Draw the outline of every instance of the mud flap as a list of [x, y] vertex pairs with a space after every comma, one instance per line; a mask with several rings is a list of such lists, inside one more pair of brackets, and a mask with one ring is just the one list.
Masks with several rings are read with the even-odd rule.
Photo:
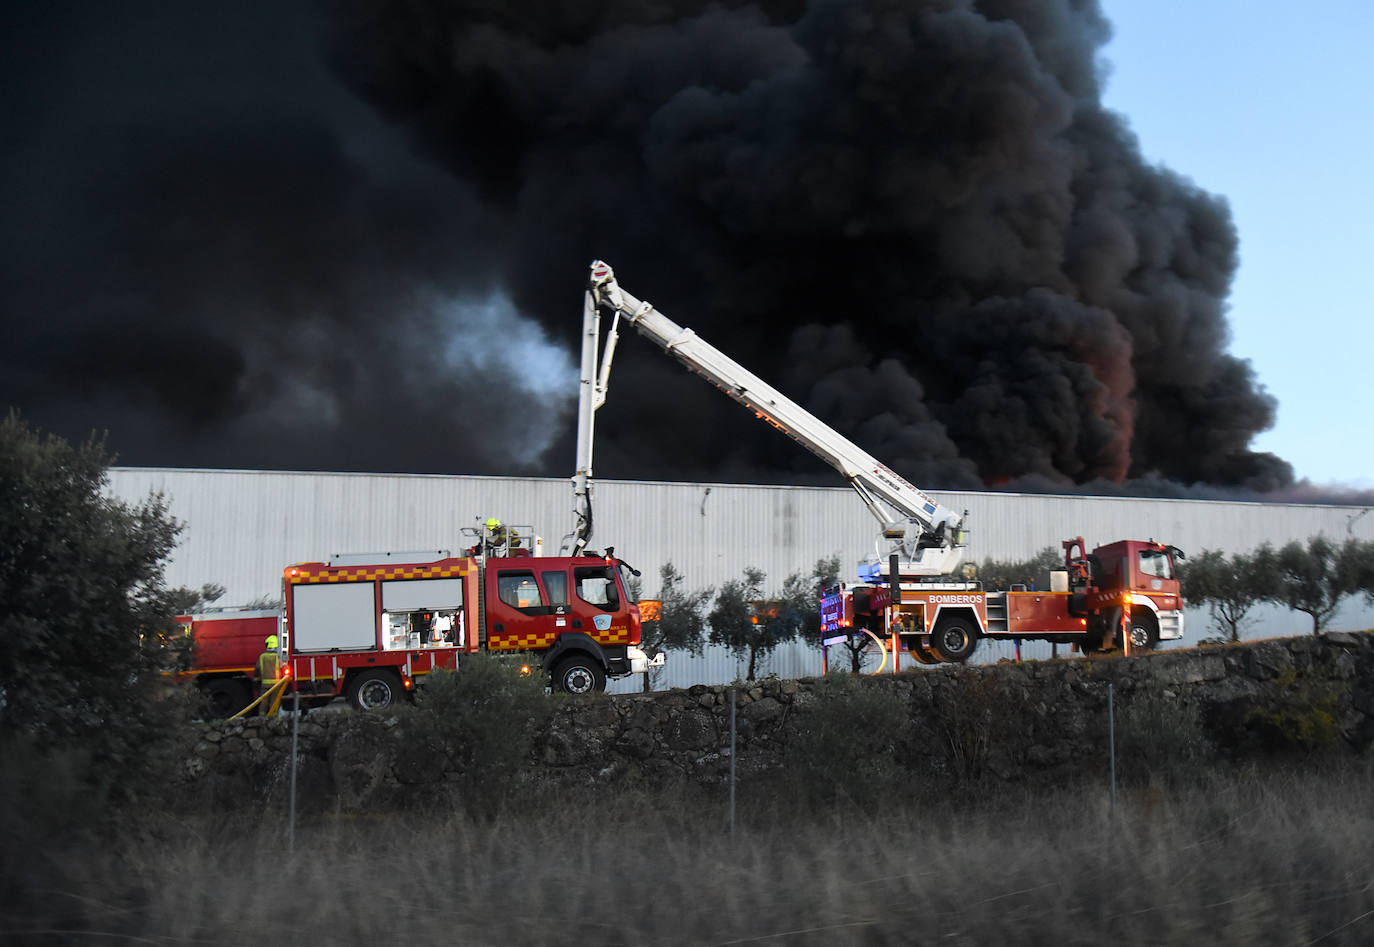
[[1106, 612], [1105, 616], [1106, 620], [1102, 644], [1102, 650], [1111, 650], [1124, 647], [1127, 640], [1126, 631], [1123, 619], [1123, 608], [1115, 607]]

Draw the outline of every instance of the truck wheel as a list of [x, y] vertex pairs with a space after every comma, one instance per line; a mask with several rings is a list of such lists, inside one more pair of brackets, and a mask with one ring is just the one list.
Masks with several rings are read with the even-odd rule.
[[552, 682], [555, 690], [571, 694], [583, 694], [604, 691], [606, 684], [605, 672], [597, 659], [584, 653], [576, 653], [564, 659], [557, 664], [552, 676]]
[[201, 695], [205, 714], [215, 720], [229, 717], [243, 709], [253, 698], [248, 686], [242, 681], [230, 679], [217, 679], [209, 682], [202, 687]]
[[974, 653], [978, 640], [978, 635], [968, 620], [961, 618], [950, 618], [940, 623], [931, 636], [930, 646], [935, 655], [945, 661], [956, 663], [964, 662]]
[[919, 663], [925, 665], [932, 665], [941, 663], [942, 659], [934, 654], [926, 640], [919, 637], [906, 638], [909, 654]]
[[399, 680], [391, 672], [375, 669], [366, 671], [355, 677], [349, 685], [348, 700], [358, 711], [370, 711], [384, 709], [399, 703], [402, 693]]
[[1137, 609], [1132, 612], [1130, 628], [1128, 632], [1131, 652], [1145, 652], [1153, 650], [1158, 643], [1158, 628], [1154, 615], [1144, 610]]

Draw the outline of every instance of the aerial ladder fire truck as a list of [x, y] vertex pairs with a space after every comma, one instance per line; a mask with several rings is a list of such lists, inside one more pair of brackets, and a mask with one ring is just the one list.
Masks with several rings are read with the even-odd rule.
[[[1120, 541], [1088, 551], [1081, 537], [1064, 542], [1065, 568], [1051, 574], [1050, 590], [984, 590], [971, 563], [960, 566], [967, 546], [966, 514], [949, 509], [707, 342], [621, 288], [608, 264], [596, 260], [591, 266], [584, 302], [578, 469], [574, 482], [579, 518], [573, 545], [585, 544], [591, 533], [591, 448], [594, 414], [604, 401], [622, 320], [711, 384], [838, 470], [882, 527], [873, 555], [859, 564], [859, 584], [839, 587], [821, 600], [822, 636], [833, 641], [861, 633], [902, 646], [920, 663], [961, 662], [972, 656], [980, 638], [1033, 639], [1072, 644], [1084, 653], [1121, 647], [1147, 651], [1160, 641], [1183, 638], [1184, 618], [1174, 559], [1182, 557], [1176, 548], [1151, 541]], [[600, 355], [602, 313], [612, 320]]]

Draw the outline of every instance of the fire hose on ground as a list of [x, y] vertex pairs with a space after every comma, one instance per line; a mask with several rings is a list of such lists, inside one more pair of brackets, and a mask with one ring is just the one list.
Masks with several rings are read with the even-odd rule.
[[229, 719], [235, 719], [246, 715], [265, 701], [269, 701], [265, 716], [275, 716], [278, 712], [286, 686], [291, 681], [288, 676], [275, 681], [271, 687], [266, 690], [254, 700], [238, 712], [232, 715]]

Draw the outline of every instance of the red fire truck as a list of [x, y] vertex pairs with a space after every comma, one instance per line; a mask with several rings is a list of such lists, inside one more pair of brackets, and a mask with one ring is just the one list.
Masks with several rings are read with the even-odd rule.
[[[1065, 570], [1054, 573], [1050, 591], [984, 591], [970, 565], [962, 562], [967, 541], [966, 514], [950, 510], [696, 334], [621, 288], [609, 264], [593, 261], [584, 300], [583, 405], [587, 417], [602, 402], [622, 320], [767, 423], [786, 434], [841, 472], [882, 526], [878, 543], [888, 542], [887, 556], [875, 545], [874, 555], [859, 565], [860, 585], [840, 588], [822, 601], [823, 634], [834, 642], [852, 634], [870, 634], [879, 640], [900, 639], [922, 663], [968, 660], [980, 638], [1030, 638], [1075, 644], [1084, 652], [1129, 646], [1145, 651], [1163, 639], [1182, 639], [1185, 625], [1174, 562], [1181, 554], [1173, 547], [1153, 542], [1123, 541], [1102, 546], [1087, 555], [1082, 537], [1065, 542]], [[597, 355], [602, 310], [613, 315], [602, 358]], [[590, 422], [580, 426], [590, 438]]]
[[1072, 644], [1083, 654], [1120, 647], [1136, 651], [1150, 651], [1160, 640], [1176, 640], [1183, 636], [1183, 605], [1175, 569], [1176, 548], [1153, 542], [1121, 541], [1100, 546], [1087, 555], [1083, 538], [1064, 542], [1065, 569], [1052, 573], [1050, 590], [985, 591], [977, 580], [904, 576], [894, 584], [873, 573], [875, 584], [836, 588], [821, 601], [822, 642], [831, 644], [855, 633], [867, 633], [880, 640], [894, 639], [922, 664], [967, 661], [981, 638], [1042, 640]]
[[612, 554], [544, 558], [513, 549], [508, 556], [473, 555], [453, 556], [446, 551], [335, 556], [327, 561], [287, 566], [283, 575], [282, 666], [297, 692], [316, 701], [345, 695], [359, 710], [387, 707], [413, 688], [416, 679], [435, 669], [458, 667], [462, 654], [480, 651], [528, 653], [550, 678], [553, 688], [573, 695], [604, 690], [607, 679], [643, 672], [663, 658], [650, 662], [640, 648], [641, 616], [628, 591], [628, 566]]
[[663, 665], [662, 654], [650, 661], [640, 648], [642, 616], [628, 593], [628, 566], [612, 554], [541, 558], [513, 548], [508, 555], [483, 554], [476, 546], [471, 555], [453, 556], [445, 551], [334, 556], [326, 562], [304, 563], [284, 568], [282, 610], [231, 610], [179, 618], [195, 637], [193, 668], [178, 677], [195, 679], [212, 713], [222, 716], [241, 710], [258, 693], [254, 667], [269, 635], [277, 635], [282, 676], [294, 678], [293, 690], [307, 707], [344, 696], [358, 709], [381, 709], [411, 692], [417, 679], [437, 668], [457, 669], [463, 654], [481, 651], [523, 653], [548, 676], [554, 689], [577, 695], [605, 689], [606, 681]]
[[193, 639], [191, 668], [171, 675], [178, 682], [193, 681], [203, 699], [207, 712], [216, 717], [230, 716], [245, 707], [257, 695], [256, 664], [268, 636], [278, 634], [281, 615], [277, 609], [226, 609], [208, 613], [179, 616], [174, 620], [184, 626]]

